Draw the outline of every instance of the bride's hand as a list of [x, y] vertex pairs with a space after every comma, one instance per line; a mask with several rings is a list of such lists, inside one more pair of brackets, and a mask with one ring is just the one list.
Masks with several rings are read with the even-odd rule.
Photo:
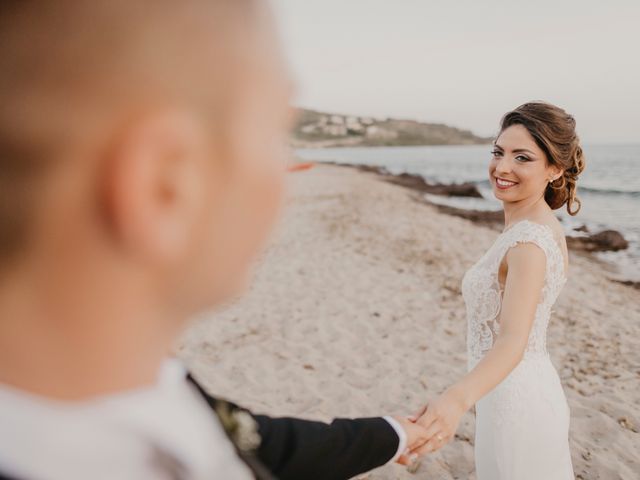
[[428, 453], [436, 451], [451, 441], [454, 436], [463, 415], [468, 409], [461, 395], [450, 389], [428, 403], [423, 410], [413, 417], [415, 421], [427, 429], [428, 442], [413, 452], [421, 456]]

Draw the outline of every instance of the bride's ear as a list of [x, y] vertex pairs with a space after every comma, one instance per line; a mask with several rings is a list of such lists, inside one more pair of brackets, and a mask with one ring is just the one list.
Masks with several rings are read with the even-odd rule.
[[549, 183], [554, 181], [561, 177], [562, 176], [564, 172], [563, 171], [559, 166], [555, 165], [550, 165], [547, 170], [548, 175], [547, 175]]

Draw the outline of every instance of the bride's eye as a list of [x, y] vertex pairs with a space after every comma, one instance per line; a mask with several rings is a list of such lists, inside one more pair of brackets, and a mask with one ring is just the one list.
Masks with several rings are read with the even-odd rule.
[[494, 150], [491, 152], [494, 157], [497, 157], [502, 155], [502, 152], [498, 150]]
[[517, 160], [521, 162], [526, 162], [530, 160], [529, 158], [523, 155], [518, 155], [516, 158], [515, 156], [516, 160]]

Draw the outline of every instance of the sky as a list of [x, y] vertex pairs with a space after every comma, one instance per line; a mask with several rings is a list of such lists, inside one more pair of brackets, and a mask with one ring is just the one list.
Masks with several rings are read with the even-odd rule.
[[337, 113], [413, 119], [452, 125], [485, 136], [495, 135], [500, 116], [528, 100], [543, 100], [559, 105], [575, 116], [579, 135], [584, 143], [640, 143], [640, 0], [539, 0], [533, 1], [461, 0], [272, 0], [284, 47], [296, 88], [294, 101], [299, 106]]

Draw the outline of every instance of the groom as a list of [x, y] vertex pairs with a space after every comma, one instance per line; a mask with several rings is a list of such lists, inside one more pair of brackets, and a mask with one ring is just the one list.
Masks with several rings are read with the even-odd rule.
[[330, 424], [254, 414], [210, 395], [168, 352], [194, 313], [220, 305], [240, 293], [247, 283], [251, 263], [264, 244], [280, 207], [285, 167], [282, 150], [291, 116], [287, 107], [290, 90], [268, 12], [261, 0], [99, 0], [27, 1], [2, 1], [0, 10], [0, 336], [0, 477], [19, 479], [138, 479], [345, 479], [397, 459], [427, 441], [423, 428], [402, 418], [339, 419]]

